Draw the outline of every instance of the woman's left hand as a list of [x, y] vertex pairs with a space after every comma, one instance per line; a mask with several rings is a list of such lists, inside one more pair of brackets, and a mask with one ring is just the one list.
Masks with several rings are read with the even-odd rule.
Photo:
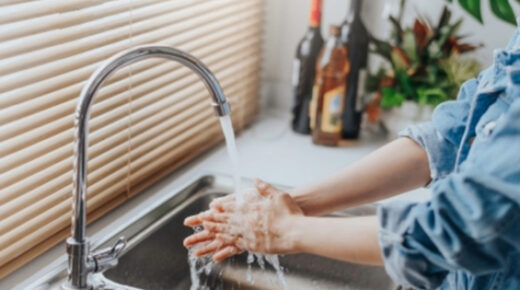
[[295, 251], [295, 242], [291, 234], [291, 224], [295, 217], [303, 216], [303, 212], [289, 195], [259, 180], [255, 180], [255, 190], [243, 193], [243, 202], [237, 202], [234, 196], [228, 196], [214, 201], [210, 206], [210, 210], [185, 219], [185, 225], [190, 226], [202, 225], [204, 230], [185, 239], [184, 245], [190, 247], [203, 242], [206, 243], [195, 251], [196, 256], [213, 255], [214, 261], [220, 261], [243, 251], [248, 251], [275, 254], [291, 253]]

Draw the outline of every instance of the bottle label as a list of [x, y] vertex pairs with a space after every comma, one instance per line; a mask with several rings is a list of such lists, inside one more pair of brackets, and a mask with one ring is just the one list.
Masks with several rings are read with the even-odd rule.
[[316, 124], [316, 119], [317, 107], [319, 95], [319, 85], [315, 84], [317, 85], [314, 85], [312, 95], [311, 101], [309, 107], [310, 129], [314, 129]]
[[299, 81], [300, 69], [301, 63], [299, 59], [294, 59], [293, 62], [292, 79], [292, 83], [293, 87], [299, 86], [298, 85]]
[[323, 111], [321, 123], [321, 131], [328, 133], [337, 133], [341, 132], [342, 126], [341, 117], [343, 109], [343, 101], [345, 93], [345, 86], [340, 86], [324, 94], [323, 103]]
[[312, 0], [311, 3], [311, 8], [309, 25], [312, 27], [316, 27], [320, 26], [321, 22], [321, 17], [322, 11], [321, 13], [322, 5], [322, 0]]
[[365, 87], [366, 85], [367, 74], [367, 70], [366, 68], [362, 68], [359, 72], [357, 89], [356, 100], [356, 111], [358, 112], [362, 112], [364, 107], [364, 97], [366, 93]]

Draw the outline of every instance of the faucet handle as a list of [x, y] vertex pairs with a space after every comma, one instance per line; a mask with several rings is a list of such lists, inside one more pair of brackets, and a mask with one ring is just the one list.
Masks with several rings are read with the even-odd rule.
[[118, 263], [118, 258], [127, 244], [125, 237], [120, 237], [112, 247], [108, 248], [102, 249], [90, 255], [90, 259], [94, 265], [94, 272], [101, 272], [108, 269], [115, 267]]

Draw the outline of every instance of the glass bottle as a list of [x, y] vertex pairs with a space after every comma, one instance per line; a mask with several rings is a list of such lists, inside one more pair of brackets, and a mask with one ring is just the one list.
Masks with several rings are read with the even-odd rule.
[[298, 45], [295, 58], [293, 62], [293, 71], [292, 80], [294, 99], [294, 103], [292, 111], [292, 127], [295, 132], [303, 134], [310, 134], [309, 119], [308, 111], [310, 102], [312, 97], [312, 88], [315, 77], [315, 65], [321, 49], [324, 43], [321, 33], [321, 28], [322, 0], [311, 0], [311, 6], [310, 17], [308, 30], [303, 38]]
[[363, 0], [351, 0], [351, 6], [347, 13], [346, 18], [341, 27], [341, 40], [346, 47], [349, 53], [350, 72], [347, 77], [347, 82], [348, 86], [346, 91], [345, 100], [345, 109], [342, 118], [342, 137], [346, 139], [355, 139], [359, 138], [361, 120], [364, 107], [363, 100], [365, 93], [365, 87], [367, 72], [369, 45], [370, 40], [368, 31], [363, 22], [361, 16], [361, 11]]
[[312, 135], [313, 142], [317, 144], [332, 146], [336, 146], [341, 139], [342, 125], [341, 117], [344, 109], [344, 100], [347, 87], [346, 81], [350, 68], [347, 49], [343, 44], [340, 38], [341, 30], [340, 26], [332, 25], [330, 28], [330, 37], [321, 52], [316, 65], [317, 72], [313, 90], [313, 95], [309, 113], [311, 121]]

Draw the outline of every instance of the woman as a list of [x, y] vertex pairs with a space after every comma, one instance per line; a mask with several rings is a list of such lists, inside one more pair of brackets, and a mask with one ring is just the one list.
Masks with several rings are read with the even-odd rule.
[[[214, 201], [208, 211], [186, 219], [187, 226], [203, 225], [204, 230], [185, 239], [185, 246], [191, 246], [204, 242], [196, 251], [197, 256], [212, 255], [216, 262], [244, 251], [286, 254], [304, 252], [357, 263], [383, 265], [394, 281], [402, 286], [423, 289], [520, 289], [520, 34], [518, 30], [507, 48], [496, 53], [494, 65], [463, 85], [457, 101], [447, 102], [436, 108], [432, 122], [411, 127], [403, 132], [400, 138], [375, 152], [351, 167], [315, 184], [284, 193], [260, 181], [256, 181], [256, 190], [245, 194], [245, 202], [236, 203], [233, 195]], [[393, 202], [380, 206], [377, 217], [339, 218], [318, 217], [333, 211], [383, 199], [425, 185], [431, 187], [432, 197], [430, 201], [422, 203]]]

